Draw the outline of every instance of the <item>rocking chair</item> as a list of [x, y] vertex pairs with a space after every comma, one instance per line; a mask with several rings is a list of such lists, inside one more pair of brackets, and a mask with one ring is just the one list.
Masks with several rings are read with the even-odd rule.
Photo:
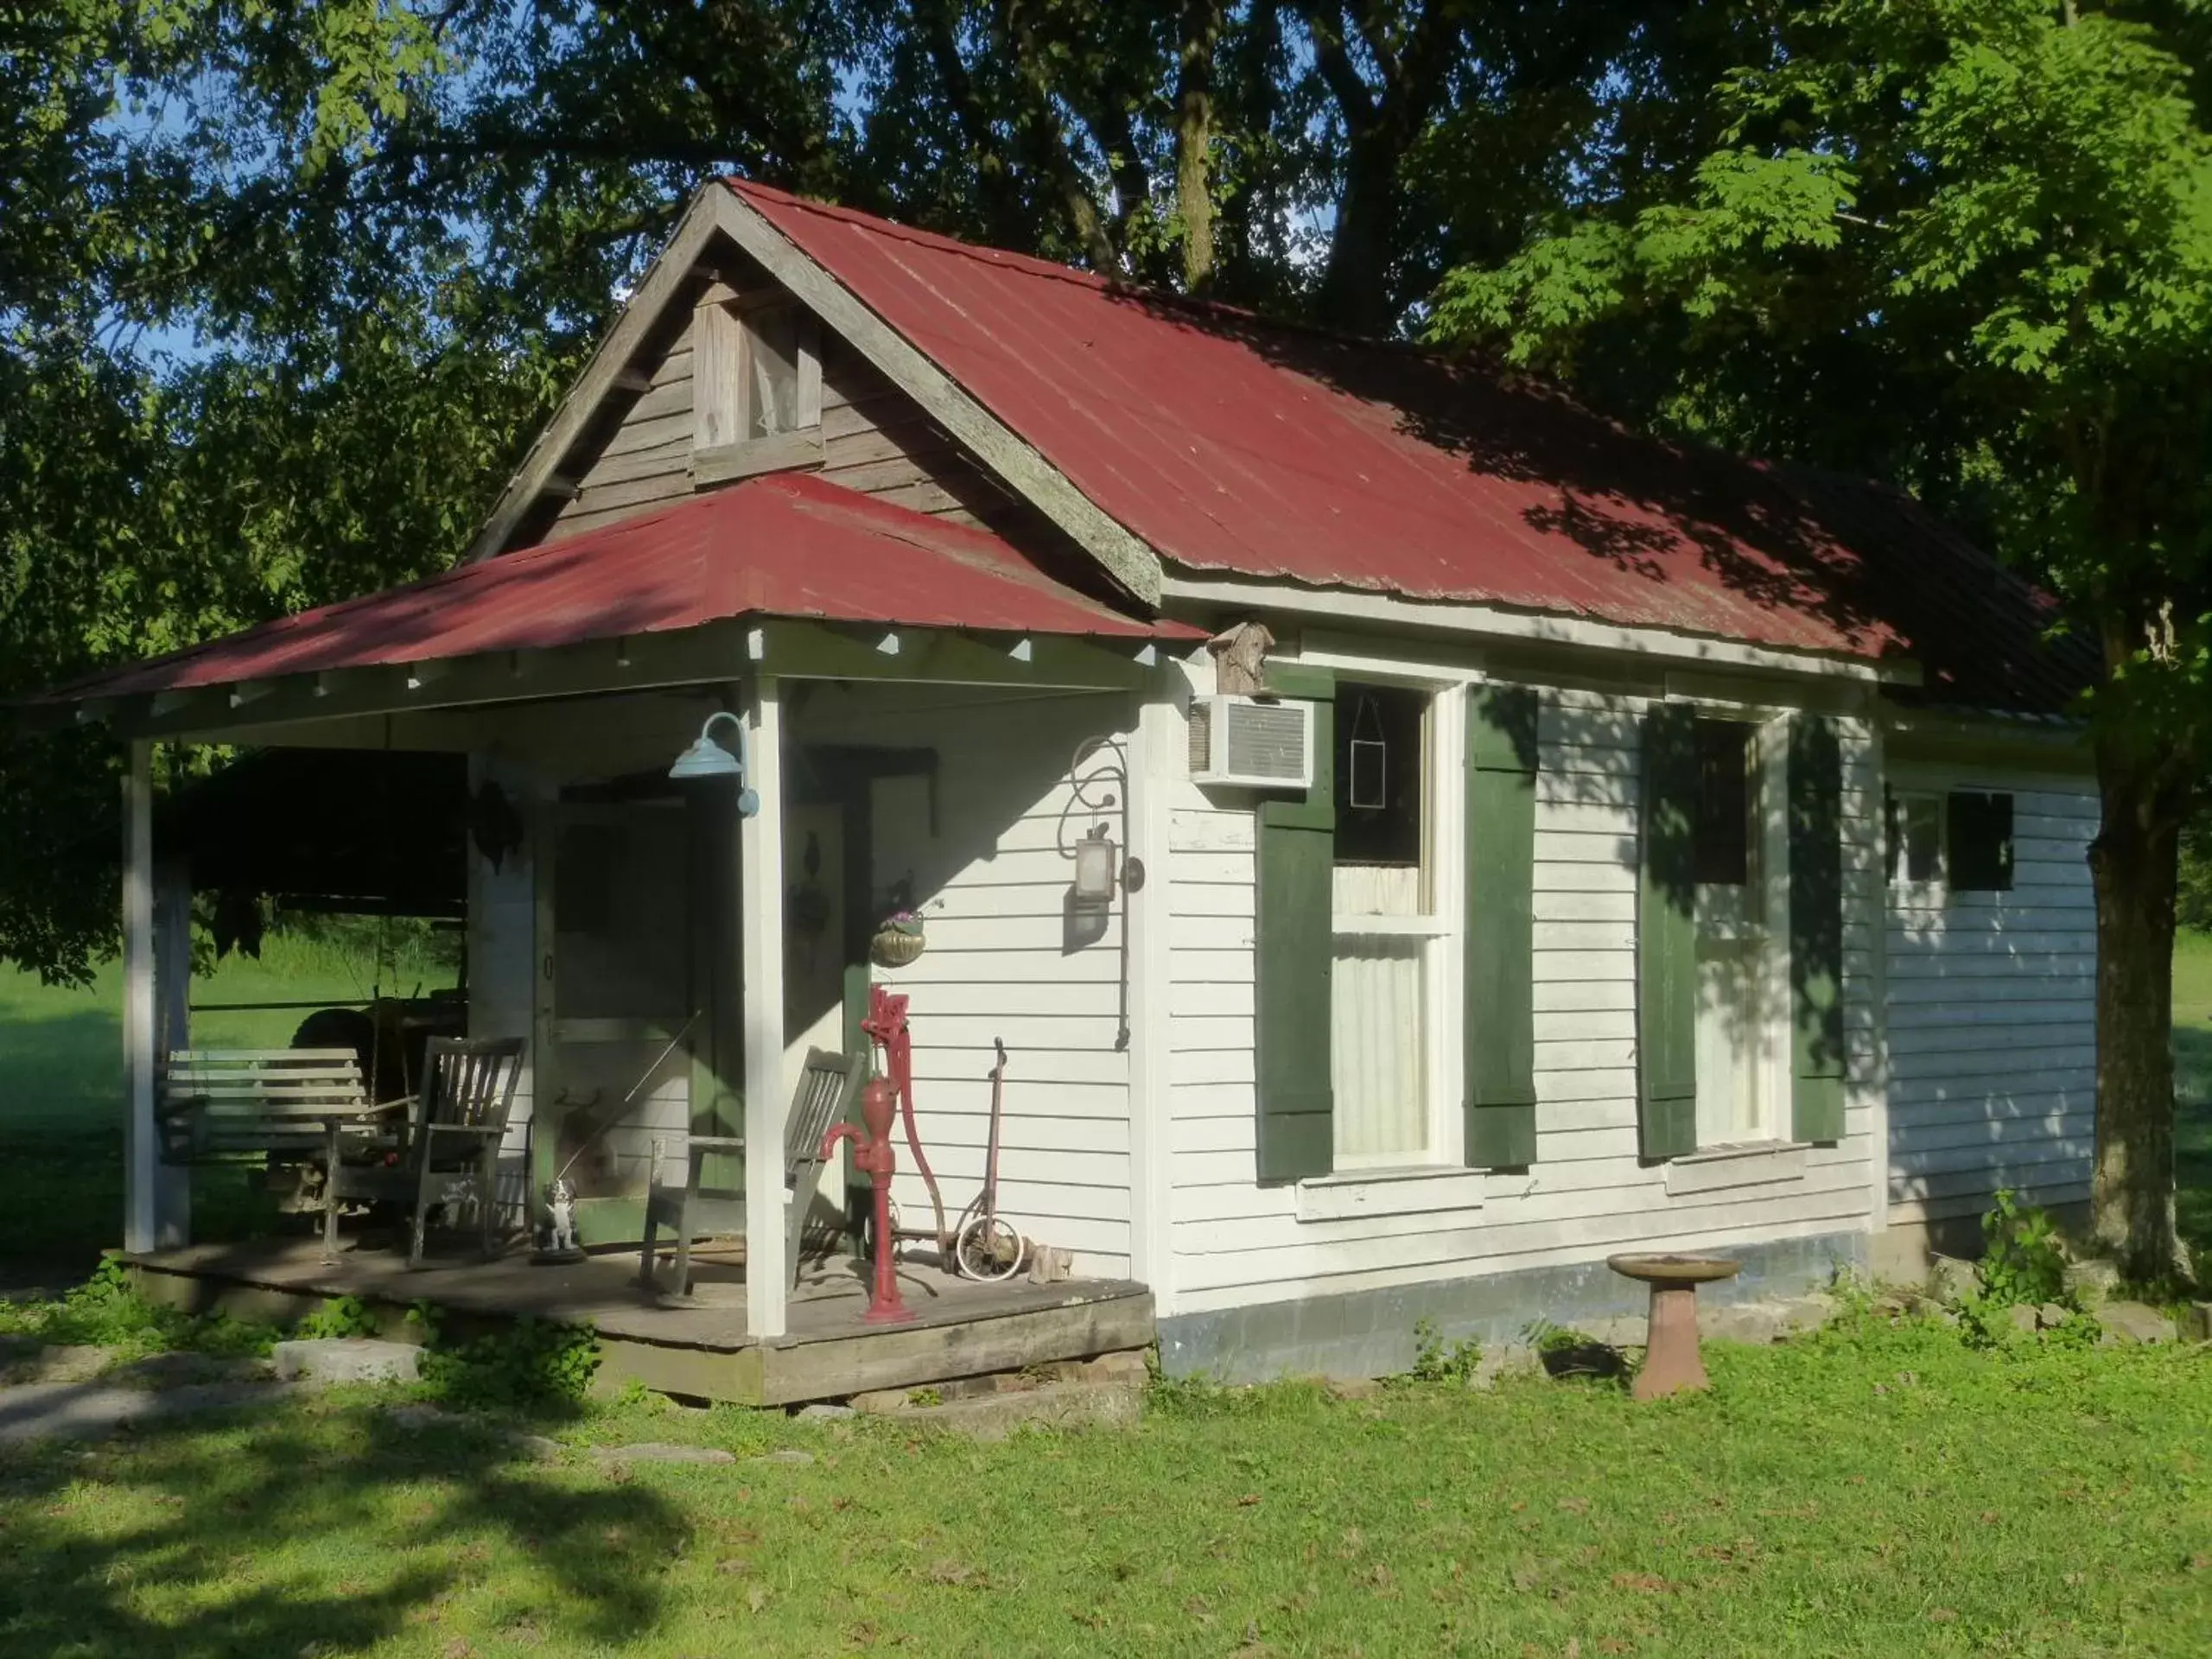
[[[686, 1179], [682, 1187], [664, 1187], [658, 1181], [658, 1160], [650, 1177], [638, 1283], [664, 1300], [681, 1303], [690, 1297], [691, 1249], [696, 1237], [742, 1236], [746, 1229], [746, 1173], [736, 1189], [702, 1187], [702, 1160], [710, 1154], [744, 1154], [742, 1137], [689, 1135]], [[822, 1166], [821, 1142], [830, 1126], [845, 1116], [860, 1073], [850, 1056], [810, 1048], [787, 1120], [783, 1165], [774, 1194], [787, 1205], [786, 1260], [792, 1282], [798, 1277], [803, 1227]], [[655, 1271], [656, 1235], [664, 1226], [675, 1236], [674, 1288], [662, 1293]]]
[[480, 1249], [486, 1261], [494, 1255], [497, 1162], [518, 1084], [524, 1040], [520, 1038], [477, 1039], [430, 1038], [426, 1045], [420, 1095], [401, 1150], [390, 1162], [365, 1165], [334, 1163], [326, 1188], [324, 1260], [335, 1260], [338, 1211], [341, 1200], [412, 1202], [408, 1268], [422, 1267], [429, 1211], [470, 1198], [477, 1208]]

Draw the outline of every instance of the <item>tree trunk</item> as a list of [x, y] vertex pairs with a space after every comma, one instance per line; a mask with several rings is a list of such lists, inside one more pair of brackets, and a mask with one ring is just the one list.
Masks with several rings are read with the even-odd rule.
[[1397, 321], [1389, 284], [1391, 221], [1396, 209], [1397, 165], [1402, 153], [1387, 133], [1352, 141], [1331, 245], [1318, 297], [1318, 313], [1322, 322], [1351, 334], [1376, 338], [1386, 336]]
[[2101, 1247], [2116, 1257], [2126, 1276], [2144, 1281], [2162, 1279], [2180, 1267], [2175, 1195], [2175, 1075], [2171, 1041], [2171, 983], [2180, 813], [2167, 799], [2152, 765], [2107, 741], [2097, 754], [2102, 823], [2088, 854], [2095, 894], [2097, 951], [2095, 1163], [2092, 1199], [2093, 1230]]
[[1185, 291], [1198, 292], [1208, 286], [1215, 264], [1213, 207], [1211, 193], [1211, 149], [1213, 130], [1213, 64], [1223, 19], [1221, 0], [1185, 0], [1181, 29], [1177, 105], [1177, 206], [1183, 229], [1183, 276]]

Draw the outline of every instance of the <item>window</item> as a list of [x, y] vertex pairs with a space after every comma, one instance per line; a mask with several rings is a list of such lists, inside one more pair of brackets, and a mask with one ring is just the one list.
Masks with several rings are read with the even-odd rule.
[[1891, 883], [1922, 884], [1939, 881], [1942, 875], [1943, 803], [1935, 793], [1892, 791], [1886, 799], [1886, 853], [1888, 874]]
[[2005, 891], [2012, 889], [2014, 860], [2012, 797], [2009, 794], [1952, 791], [1947, 799], [1951, 891]]
[[1697, 1140], [1701, 1147], [1771, 1138], [1776, 1120], [1778, 1013], [1787, 1006], [1782, 969], [1786, 951], [1787, 887], [1773, 793], [1780, 772], [1767, 729], [1740, 722], [1702, 719], [1697, 723], [1698, 794], [1694, 833], [1697, 998], [1695, 1046]]
[[772, 298], [733, 301], [726, 297], [709, 300], [696, 310], [692, 339], [695, 449], [725, 452], [815, 429], [820, 426], [821, 374], [815, 320], [794, 303]]
[[1423, 1162], [1434, 1154], [1428, 1007], [1436, 950], [1450, 930], [1439, 918], [1431, 865], [1432, 696], [1421, 690], [1345, 681], [1337, 686], [1332, 898], [1332, 1082], [1334, 1092], [1335, 1166], [1340, 1170]]
[[2013, 798], [2006, 793], [1956, 791], [1940, 795], [1931, 791], [1894, 791], [1885, 801], [1887, 873], [1891, 886], [1941, 885], [1946, 893], [2009, 891], [2013, 884]]
[[781, 305], [754, 309], [744, 317], [744, 379], [741, 435], [746, 440], [772, 436], [797, 430], [800, 425], [799, 395], [800, 368], [799, 312], [795, 306]]

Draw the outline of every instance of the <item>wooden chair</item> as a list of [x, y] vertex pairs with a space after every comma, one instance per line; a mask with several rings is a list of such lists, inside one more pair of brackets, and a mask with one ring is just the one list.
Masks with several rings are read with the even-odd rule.
[[470, 1196], [477, 1205], [482, 1255], [493, 1256], [498, 1158], [518, 1082], [524, 1039], [431, 1038], [426, 1044], [421, 1088], [405, 1141], [393, 1162], [364, 1166], [333, 1161], [325, 1216], [325, 1259], [335, 1259], [338, 1206], [345, 1199], [412, 1203], [408, 1268], [422, 1266], [429, 1211]]
[[[690, 1294], [690, 1256], [696, 1237], [742, 1236], [746, 1229], [746, 1188], [753, 1175], [748, 1166], [735, 1188], [702, 1188], [702, 1160], [713, 1154], [744, 1154], [742, 1137], [694, 1135], [688, 1137], [686, 1179], [680, 1189], [660, 1185], [658, 1158], [651, 1173], [638, 1281], [647, 1290], [661, 1294], [654, 1267], [657, 1230], [665, 1226], [676, 1238], [675, 1282], [664, 1299], [681, 1301]], [[849, 1055], [810, 1048], [789, 1111], [778, 1198], [788, 1188], [786, 1261], [791, 1278], [798, 1279], [804, 1224], [822, 1166], [821, 1142], [830, 1126], [846, 1115], [860, 1071]]]

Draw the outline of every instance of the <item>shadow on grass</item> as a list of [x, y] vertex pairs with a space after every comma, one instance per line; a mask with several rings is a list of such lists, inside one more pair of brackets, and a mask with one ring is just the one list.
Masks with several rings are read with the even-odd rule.
[[[41, 1126], [9, 1131], [0, 1126], [0, 1279], [80, 1277], [96, 1265], [103, 1250], [120, 1247], [124, 1201], [123, 1146], [119, 1129], [64, 1130]], [[245, 1162], [196, 1167], [191, 1172], [194, 1236], [204, 1241], [232, 1242], [268, 1236], [285, 1224], [257, 1168]]]
[[0, 1488], [0, 1650], [17, 1659], [67, 1655], [334, 1654], [366, 1649], [410, 1628], [467, 1623], [478, 1636], [498, 1630], [569, 1650], [636, 1640], [660, 1617], [659, 1570], [683, 1551], [689, 1527], [670, 1502], [637, 1484], [579, 1486], [506, 1443], [467, 1429], [398, 1431], [368, 1408], [322, 1414], [309, 1408], [219, 1423], [208, 1420], [148, 1427], [109, 1447], [13, 1448]]

